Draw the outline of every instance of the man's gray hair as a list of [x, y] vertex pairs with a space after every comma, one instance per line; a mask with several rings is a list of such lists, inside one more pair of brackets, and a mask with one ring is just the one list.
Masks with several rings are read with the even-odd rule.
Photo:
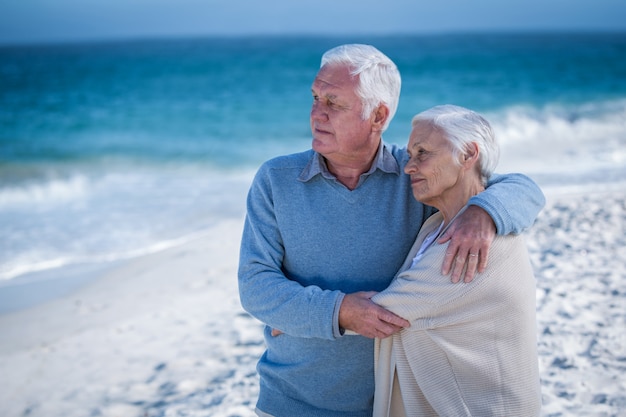
[[401, 85], [401, 79], [399, 71], [393, 61], [373, 46], [361, 44], [345, 44], [329, 50], [322, 56], [320, 68], [326, 65], [348, 65], [351, 76], [358, 76], [358, 85], [356, 93], [360, 97], [363, 104], [362, 116], [364, 120], [370, 117], [372, 111], [383, 102], [389, 110], [389, 115], [383, 128], [384, 132], [396, 113], [399, 100]]

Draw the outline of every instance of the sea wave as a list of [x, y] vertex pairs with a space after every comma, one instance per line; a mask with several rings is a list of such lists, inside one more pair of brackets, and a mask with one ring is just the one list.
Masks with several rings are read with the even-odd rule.
[[540, 108], [525, 106], [513, 106], [488, 115], [501, 144], [502, 154], [500, 166], [508, 170], [529, 171], [536, 174], [572, 173], [584, 171], [594, 171], [612, 169], [622, 169], [626, 163], [626, 99], [586, 103], [576, 105], [550, 104]]
[[41, 177], [36, 181], [24, 181], [0, 188], [0, 280], [5, 280], [36, 272], [85, 263], [105, 263], [131, 258], [179, 244], [208, 229], [225, 219], [242, 218], [245, 212], [245, 196], [252, 174], [248, 171], [231, 173], [209, 169], [172, 169], [155, 167], [102, 173], [75, 173], [62, 178]]
[[80, 197], [84, 197], [88, 192], [90, 187], [90, 180], [84, 175], [78, 173], [66, 178], [59, 178], [45, 179], [37, 181], [29, 181], [25, 183], [19, 183], [9, 184], [0, 188], [0, 209], [18, 206], [26, 204], [41, 203], [49, 204], [56, 203], [62, 203], [73, 200]]
[[565, 140], [583, 143], [606, 137], [623, 140], [626, 132], [626, 97], [624, 99], [568, 105], [560, 103], [551, 103], [541, 107], [517, 105], [508, 107], [491, 115], [498, 126], [502, 137], [505, 141], [524, 142], [540, 139], [545, 139], [545, 134], [549, 132], [554, 140]]
[[49, 254], [39, 254], [31, 252], [23, 252], [15, 258], [4, 262], [0, 266], [0, 281], [7, 281], [13, 278], [29, 274], [56, 269], [71, 265], [102, 264], [108, 264], [154, 253], [174, 247], [179, 246], [205, 235], [207, 231], [203, 230], [173, 239], [154, 242], [143, 247], [107, 253], [94, 253], [74, 254], [68, 252], [62, 255], [53, 256]]

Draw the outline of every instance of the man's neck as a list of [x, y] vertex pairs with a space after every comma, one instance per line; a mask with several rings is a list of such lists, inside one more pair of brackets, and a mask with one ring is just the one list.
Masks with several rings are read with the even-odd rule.
[[349, 189], [354, 190], [358, 185], [361, 175], [369, 171], [375, 159], [378, 148], [367, 160], [335, 161], [325, 158], [325, 160], [328, 170], [336, 177], [338, 181]]

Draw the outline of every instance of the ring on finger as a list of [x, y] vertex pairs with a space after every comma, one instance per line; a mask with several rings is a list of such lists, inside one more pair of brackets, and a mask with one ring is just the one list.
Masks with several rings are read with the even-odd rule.
[[472, 257], [477, 257], [478, 255], [479, 254], [474, 254], [470, 253], [469, 256]]

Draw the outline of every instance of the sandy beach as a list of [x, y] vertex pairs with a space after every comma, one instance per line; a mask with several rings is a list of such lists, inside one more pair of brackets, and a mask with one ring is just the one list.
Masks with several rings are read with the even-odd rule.
[[[44, 417], [237, 416], [252, 417], [259, 385], [254, 366], [264, 350], [260, 324], [242, 310], [238, 300], [236, 276], [239, 242], [243, 218], [222, 222], [197, 239], [183, 245], [120, 264], [66, 294], [26, 309], [0, 315], [0, 414], [5, 417], [31, 416]], [[566, 192], [546, 192], [548, 204], [527, 236], [537, 280], [538, 333], [544, 416], [626, 416], [626, 257], [626, 191], [621, 187], [605, 191], [572, 189]]]

